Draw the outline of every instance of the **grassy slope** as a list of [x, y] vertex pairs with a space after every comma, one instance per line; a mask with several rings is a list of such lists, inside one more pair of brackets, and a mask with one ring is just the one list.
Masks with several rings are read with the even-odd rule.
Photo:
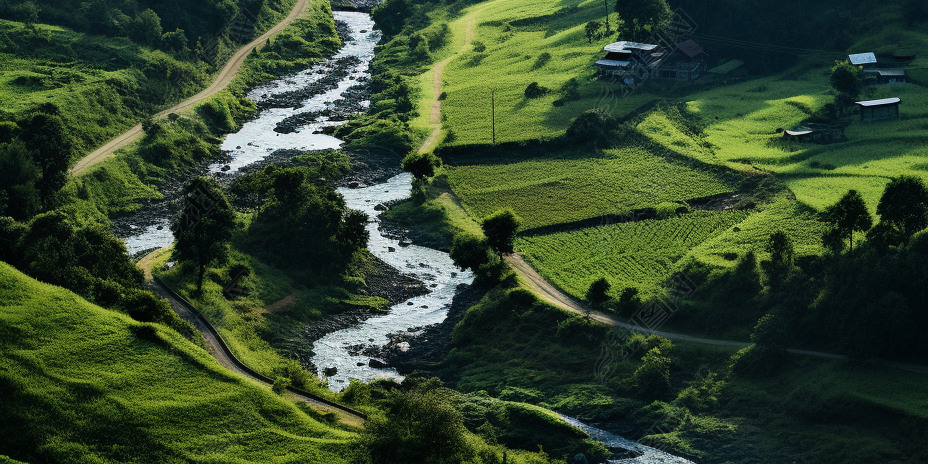
[[[288, 362], [286, 356], [305, 355], [310, 349], [301, 336], [303, 327], [332, 314], [353, 308], [383, 309], [387, 301], [378, 297], [361, 296], [351, 291], [364, 283], [363, 276], [374, 272], [367, 256], [359, 256], [352, 268], [343, 276], [336, 276], [326, 279], [318, 276], [308, 284], [306, 280], [268, 264], [238, 249], [233, 249], [228, 264], [210, 270], [204, 282], [203, 294], [197, 297], [190, 296], [195, 288], [194, 271], [177, 267], [165, 272], [164, 263], [170, 259], [170, 253], [164, 253], [155, 260], [155, 273], [177, 291], [188, 297], [217, 329], [238, 357], [252, 368], [266, 375], [273, 376], [273, 370]], [[238, 286], [244, 293], [231, 300], [223, 296], [223, 289], [231, 280], [228, 269], [237, 264], [244, 264], [253, 270], [252, 274], [240, 280]], [[319, 394], [329, 394], [327, 390], [314, 383], [306, 386]]]
[[[162, 121], [166, 128], [158, 137], [145, 137], [81, 175], [70, 177], [60, 196], [61, 209], [79, 221], [86, 222], [106, 223], [108, 217], [133, 211], [143, 202], [161, 198], [156, 186], [177, 172], [185, 169], [196, 162], [202, 162], [199, 152], [212, 152], [218, 150], [218, 137], [235, 129], [240, 122], [254, 111], [254, 105], [243, 97], [248, 88], [293, 70], [306, 67], [333, 52], [339, 44], [329, 3], [321, 0], [313, 3], [307, 14], [282, 31], [262, 52], [250, 55], [227, 91], [221, 92], [191, 113], [183, 115], [179, 123]], [[142, 153], [146, 148], [157, 143], [170, 148], [171, 160], [151, 160]], [[204, 116], [203, 107], [230, 108], [225, 114], [223, 127], [217, 127], [215, 122]], [[203, 134], [189, 128], [204, 124], [210, 128], [211, 134]]]
[[122, 314], [96, 307], [67, 291], [32, 280], [0, 262], [0, 340], [0, 389], [3, 393], [0, 454], [27, 461], [90, 462], [320, 462], [346, 462], [352, 434], [332, 428], [313, 419], [296, 406], [228, 372], [203, 350], [162, 326], [136, 323]]
[[[470, 51], [454, 59], [443, 72], [444, 91], [448, 94], [442, 108], [445, 125], [453, 131], [455, 138], [452, 144], [488, 143], [491, 139], [491, 114], [490, 89], [496, 90], [497, 141], [515, 141], [554, 136], [562, 133], [573, 118], [591, 107], [604, 106], [617, 116], [624, 115], [653, 99], [648, 94], [637, 94], [625, 99], [615, 95], [612, 88], [590, 79], [593, 73], [593, 63], [611, 37], [588, 43], [583, 28], [587, 21], [604, 19], [602, 2], [595, 0], [571, 0], [564, 2], [545, 0], [522, 1], [514, 0], [490, 0], [465, 9], [462, 15], [448, 23], [456, 37], [460, 41], [470, 14], [478, 10], [474, 40], [486, 45], [486, 52]], [[528, 100], [524, 96], [524, 90], [532, 81], [556, 91], [571, 78], [579, 78], [581, 99], [557, 108], [551, 103], [558, 98], [557, 91], [541, 98]], [[423, 97], [432, 95], [432, 77], [423, 77], [420, 81]], [[428, 111], [424, 111], [420, 102], [420, 118], [412, 123], [417, 127], [426, 125]], [[545, 64], [538, 61], [543, 52], [551, 55]], [[549, 17], [565, 7], [577, 8]], [[461, 42], [453, 41], [451, 46], [457, 49]], [[616, 18], [613, 14], [612, 25], [614, 29]]]

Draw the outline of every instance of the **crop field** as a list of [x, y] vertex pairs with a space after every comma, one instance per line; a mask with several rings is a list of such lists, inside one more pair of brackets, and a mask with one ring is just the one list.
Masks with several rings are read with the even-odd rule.
[[546, 235], [520, 237], [515, 246], [543, 276], [569, 294], [582, 299], [593, 281], [604, 276], [609, 279], [615, 294], [627, 287], [634, 287], [646, 294], [657, 290], [676, 268], [677, 264], [698, 246], [730, 229], [749, 215], [743, 211], [698, 212], [663, 220], [650, 220], [633, 223], [614, 224]]
[[[446, 126], [454, 132], [451, 144], [489, 143], [492, 139], [491, 91], [495, 92], [496, 108], [496, 141], [501, 142], [553, 137], [563, 133], [577, 115], [592, 108], [601, 107], [617, 116], [621, 116], [655, 99], [651, 95], [640, 93], [626, 98], [617, 93], [615, 86], [593, 79], [593, 63], [600, 57], [603, 46], [615, 38], [614, 32], [589, 44], [583, 26], [590, 20], [605, 21], [604, 6], [600, 0], [530, 0], [491, 0], [464, 10], [465, 14], [449, 23], [455, 38], [462, 38], [468, 22], [475, 17], [474, 42], [484, 46], [471, 49], [453, 59], [443, 73], [444, 90], [447, 94], [442, 110]], [[580, 84], [577, 97], [558, 107], [553, 103], [561, 97], [559, 90], [574, 77]], [[546, 95], [528, 100], [523, 92], [532, 81], [552, 91]], [[423, 95], [432, 95], [432, 70], [419, 81]], [[610, 27], [615, 30], [617, 16], [612, 14]], [[428, 112], [420, 105], [420, 115]], [[461, 47], [455, 40], [453, 47]]]
[[4, 451], [12, 456], [29, 458], [29, 462], [349, 462], [345, 457], [354, 435], [313, 419], [294, 404], [229, 372], [202, 349], [163, 325], [138, 323], [122, 314], [94, 306], [69, 291], [37, 282], [0, 262], [0, 331], [5, 337], [0, 349], [0, 416], [0, 433], [18, 440], [6, 440]]
[[606, 150], [604, 156], [585, 156], [581, 153], [558, 158], [544, 158], [512, 163], [464, 165], [448, 166], [447, 173], [452, 187], [470, 214], [477, 218], [486, 216], [501, 208], [511, 208], [524, 219], [523, 228], [528, 229], [581, 220], [611, 214], [624, 214], [636, 209], [656, 206], [663, 202], [683, 201], [732, 191], [733, 187], [729, 181], [709, 172], [697, 170], [649, 153], [636, 147]]

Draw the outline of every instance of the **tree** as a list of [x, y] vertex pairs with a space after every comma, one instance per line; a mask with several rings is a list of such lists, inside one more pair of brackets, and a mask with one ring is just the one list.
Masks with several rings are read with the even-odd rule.
[[183, 189], [183, 208], [174, 221], [172, 228], [176, 239], [175, 254], [178, 260], [192, 262], [197, 268], [197, 292], [201, 291], [206, 267], [215, 262], [223, 262], [227, 257], [228, 245], [231, 240], [235, 226], [234, 214], [225, 196], [215, 181], [203, 177], [194, 179]]
[[405, 25], [406, 20], [413, 14], [412, 6], [410, 0], [386, 0], [373, 9], [371, 15], [380, 30], [387, 36], [391, 36], [401, 32]]
[[646, 28], [653, 28], [662, 24], [671, 17], [672, 12], [666, 0], [619, 0], [616, 5], [616, 10], [627, 24], [633, 25], [633, 33], [638, 34]]
[[157, 48], [161, 45], [163, 31], [160, 17], [152, 9], [147, 9], [136, 15], [129, 33], [130, 38], [135, 42]]
[[877, 207], [877, 212], [880, 216], [881, 222], [899, 231], [903, 240], [906, 241], [917, 232], [928, 227], [928, 188], [921, 179], [913, 176], [901, 176], [892, 179], [886, 187]]
[[591, 283], [586, 295], [586, 299], [594, 306], [601, 307], [610, 300], [609, 292], [611, 285], [605, 277], [602, 277]]
[[7, 144], [0, 144], [0, 215], [5, 215], [20, 220], [29, 219], [41, 210], [41, 198], [38, 185], [41, 178], [40, 170], [26, 147], [21, 141]]
[[164, 33], [161, 40], [162, 47], [170, 51], [182, 53], [189, 51], [188, 46], [188, 39], [184, 30], [179, 28], [174, 31]]
[[786, 348], [786, 342], [787, 332], [782, 319], [775, 315], [771, 314], [767, 314], [760, 318], [751, 335], [752, 342], [759, 347], [777, 352], [783, 352]]
[[853, 251], [853, 236], [854, 232], [865, 232], [871, 228], [873, 224], [872, 218], [861, 195], [855, 190], [851, 190], [835, 204], [829, 207], [822, 213], [822, 217], [827, 221], [831, 223], [833, 230], [837, 231], [840, 237], [847, 239], [849, 248]]
[[412, 153], [403, 158], [402, 164], [403, 169], [412, 174], [417, 180], [421, 181], [433, 176], [436, 168], [442, 166], [442, 160], [432, 153]]
[[835, 99], [835, 103], [840, 111], [848, 106], [857, 99], [863, 87], [862, 73], [860, 68], [851, 64], [848, 60], [836, 61], [834, 67], [832, 68], [830, 80], [832, 85], [838, 93]]
[[671, 361], [669, 357], [665, 355], [659, 347], [654, 347], [647, 351], [642, 358], [642, 365], [637, 368], [632, 377], [634, 384], [637, 388], [641, 396], [651, 399], [659, 399], [667, 396], [671, 392], [670, 383], [670, 369]]
[[[474, 451], [467, 438], [463, 415], [452, 402], [452, 392], [435, 381], [430, 380], [409, 389], [399, 389], [389, 392], [383, 402], [384, 414], [371, 417], [367, 422], [362, 436], [364, 447], [369, 455], [366, 461], [374, 464], [413, 463], [453, 464], [470, 461]], [[404, 384], [411, 383], [408, 379]]]
[[588, 43], [592, 43], [593, 39], [599, 39], [599, 31], [602, 26], [599, 22], [595, 20], [591, 20], [586, 24], [585, 29], [586, 36], [588, 40]]
[[791, 239], [782, 231], [777, 231], [771, 235], [766, 246], [766, 251], [771, 254], [771, 261], [776, 265], [786, 267], [791, 266], [793, 261], [794, 249]]
[[521, 219], [515, 213], [508, 209], [498, 211], [483, 219], [481, 226], [491, 249], [501, 256], [514, 252], [514, 242], [516, 234], [521, 224]]
[[41, 173], [41, 177], [37, 183], [43, 209], [52, 209], [55, 194], [65, 185], [67, 178], [67, 172], [73, 150], [71, 140], [67, 133], [64, 123], [58, 113], [58, 108], [51, 105], [41, 107], [38, 113], [20, 124], [22, 129], [21, 136], [27, 147], [33, 153], [33, 157]]
[[601, 109], [594, 109], [585, 112], [576, 118], [568, 128], [566, 135], [569, 140], [578, 144], [600, 145], [612, 143], [621, 135], [618, 133], [619, 125], [617, 119], [610, 114]]
[[454, 237], [450, 253], [451, 258], [457, 266], [463, 270], [469, 269], [475, 272], [482, 266], [489, 263], [491, 259], [491, 252], [486, 240], [471, 234], [461, 233]]

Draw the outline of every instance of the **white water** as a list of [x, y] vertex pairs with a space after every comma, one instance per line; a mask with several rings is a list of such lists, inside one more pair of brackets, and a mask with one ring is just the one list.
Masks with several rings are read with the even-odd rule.
[[252, 90], [247, 96], [258, 103], [273, 95], [303, 88], [321, 79], [337, 59], [356, 56], [360, 62], [350, 69], [350, 73], [339, 82], [336, 88], [310, 98], [297, 108], [271, 108], [262, 112], [259, 117], [244, 124], [238, 132], [227, 136], [221, 146], [222, 150], [229, 153], [233, 159], [227, 163], [216, 163], [210, 167], [210, 171], [216, 173], [227, 165], [231, 168], [228, 173], [234, 173], [243, 167], [262, 160], [275, 151], [280, 149], [309, 150], [335, 149], [341, 147], [342, 141], [329, 135], [312, 133], [326, 126], [337, 126], [342, 122], [332, 122], [323, 117], [293, 133], [281, 134], [274, 131], [278, 123], [291, 116], [307, 112], [325, 110], [359, 80], [369, 76], [369, 66], [374, 54], [374, 49], [380, 38], [380, 33], [374, 30], [374, 24], [368, 14], [353, 12], [335, 12], [335, 19], [349, 25], [351, 38], [336, 55], [325, 62], [284, 79], [278, 80]]
[[603, 430], [587, 425], [572, 417], [560, 415], [566, 422], [585, 432], [594, 439], [603, 443], [610, 449], [616, 449], [629, 450], [638, 453], [639, 456], [632, 458], [613, 460], [607, 462], [617, 464], [695, 464], [688, 460], [665, 452], [624, 438]]
[[373, 317], [354, 327], [330, 333], [315, 342], [313, 362], [321, 373], [324, 368], [335, 367], [338, 373], [328, 377], [330, 390], [340, 391], [349, 385], [349, 379], [358, 379], [365, 382], [380, 378], [403, 379], [394, 369], [378, 369], [367, 366], [371, 357], [358, 353], [351, 347], [362, 344], [366, 347], [383, 347], [389, 342], [388, 334], [403, 332], [415, 334], [411, 329], [441, 323], [447, 316], [450, 305], [459, 285], [472, 283], [473, 277], [469, 270], [464, 272], [457, 269], [447, 253], [415, 245], [401, 246], [399, 241], [383, 236], [379, 229], [378, 211], [374, 210], [378, 204], [408, 198], [411, 190], [411, 175], [401, 174], [381, 184], [359, 189], [339, 189], [349, 208], [365, 212], [372, 220], [367, 227], [370, 236], [368, 248], [374, 255], [393, 267], [423, 282], [429, 290], [428, 294], [416, 297], [393, 306], [387, 314]]

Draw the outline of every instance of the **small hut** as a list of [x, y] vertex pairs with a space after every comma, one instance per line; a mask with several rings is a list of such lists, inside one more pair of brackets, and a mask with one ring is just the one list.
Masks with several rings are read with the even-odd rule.
[[875, 122], [897, 120], [900, 118], [900, 109], [901, 99], [896, 97], [883, 99], [855, 102], [860, 108], [861, 122]]

